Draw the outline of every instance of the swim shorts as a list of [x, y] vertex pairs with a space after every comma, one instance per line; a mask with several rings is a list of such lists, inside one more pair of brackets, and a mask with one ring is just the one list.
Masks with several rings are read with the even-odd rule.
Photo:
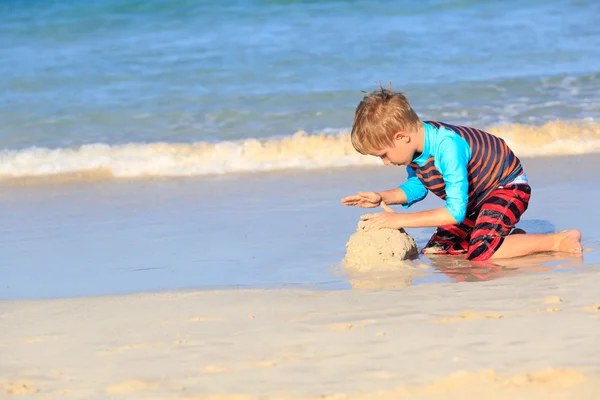
[[482, 261], [490, 259], [503, 243], [505, 237], [509, 235], [527, 208], [529, 203], [531, 192], [530, 186], [525, 183], [514, 183], [497, 189], [491, 193], [478, 210], [468, 211], [465, 219], [460, 225], [448, 225], [439, 227], [421, 252], [425, 254], [445, 254], [456, 255], [466, 253], [469, 260]]

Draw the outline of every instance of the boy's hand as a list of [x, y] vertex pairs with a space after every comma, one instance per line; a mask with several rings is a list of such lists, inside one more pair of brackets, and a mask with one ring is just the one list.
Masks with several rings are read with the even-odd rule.
[[361, 215], [360, 220], [365, 221], [364, 226], [365, 231], [377, 230], [385, 228], [394, 229], [400, 229], [404, 227], [400, 226], [399, 216], [401, 216], [383, 202], [380, 203], [385, 212]]
[[360, 192], [356, 195], [346, 197], [341, 200], [344, 205], [353, 206], [358, 206], [364, 208], [373, 208], [377, 207], [382, 203], [382, 199], [381, 195], [375, 192]]

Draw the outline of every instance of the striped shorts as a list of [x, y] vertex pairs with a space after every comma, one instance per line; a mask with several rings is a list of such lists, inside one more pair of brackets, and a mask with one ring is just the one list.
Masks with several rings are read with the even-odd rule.
[[492, 192], [488, 198], [477, 211], [469, 213], [463, 222], [458, 225], [439, 226], [421, 253], [426, 254], [445, 254], [456, 255], [466, 253], [469, 260], [482, 261], [490, 259], [503, 243], [505, 237], [509, 235], [527, 208], [530, 199], [531, 189], [529, 185], [524, 183], [517, 183], [501, 187]]

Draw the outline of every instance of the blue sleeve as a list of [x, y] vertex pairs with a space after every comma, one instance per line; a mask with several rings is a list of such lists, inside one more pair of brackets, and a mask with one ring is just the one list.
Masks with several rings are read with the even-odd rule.
[[408, 177], [406, 182], [398, 187], [405, 193], [408, 202], [404, 205], [404, 208], [408, 208], [413, 204], [424, 199], [427, 195], [428, 191], [416, 175], [414, 169], [410, 167], [407, 167]]
[[444, 138], [440, 141], [436, 158], [436, 162], [446, 185], [445, 189], [446, 193], [446, 208], [459, 224], [465, 219], [468, 200], [468, 175], [467, 166], [471, 156], [470, 148], [466, 141], [461, 137], [457, 135], [453, 135]]

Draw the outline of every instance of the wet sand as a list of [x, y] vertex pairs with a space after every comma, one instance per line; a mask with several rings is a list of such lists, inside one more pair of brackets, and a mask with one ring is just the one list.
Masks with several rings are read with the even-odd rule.
[[[366, 210], [340, 205], [340, 198], [361, 190], [383, 190], [403, 182], [406, 174], [403, 168], [382, 167], [327, 169], [317, 172], [287, 171], [283, 173], [219, 176], [207, 178], [128, 180], [17, 186], [7, 183], [0, 185], [0, 205], [4, 211], [0, 235], [2, 254], [0, 258], [0, 299], [23, 299], [98, 296], [185, 289], [282, 288], [350, 289], [354, 284], [337, 266], [345, 256], [345, 245], [356, 228], [359, 217]], [[600, 183], [597, 173], [600, 163], [597, 154], [577, 157], [523, 159], [533, 187], [532, 201], [519, 226], [531, 233], [546, 233], [576, 227], [582, 231], [584, 247], [591, 249], [580, 261], [550, 260], [552, 265], [570, 262], [569, 270], [600, 265], [600, 213], [595, 212]], [[465, 275], [442, 262], [421, 258], [423, 277], [410, 280], [409, 284], [432, 282], [452, 282]], [[483, 274], [479, 270], [465, 280], [495, 279], [521, 272], [530, 259], [517, 265]], [[434, 229], [407, 229], [420, 247], [425, 245]], [[442, 206], [441, 201], [430, 194], [424, 202], [413, 207], [415, 211]], [[550, 265], [542, 265], [541, 272], [548, 271]]]

